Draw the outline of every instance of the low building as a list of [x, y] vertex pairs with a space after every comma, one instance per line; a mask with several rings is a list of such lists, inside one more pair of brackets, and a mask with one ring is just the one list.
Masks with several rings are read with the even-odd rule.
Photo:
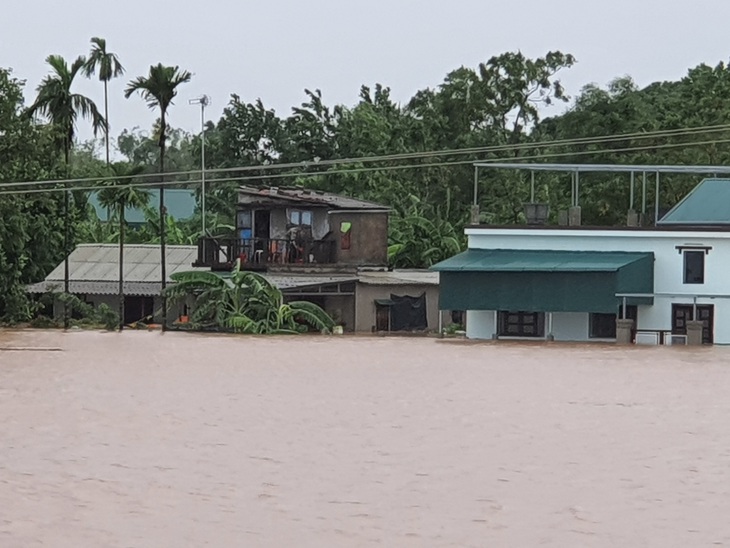
[[[69, 291], [85, 302], [96, 307], [103, 303], [117, 311], [119, 284], [119, 246], [115, 244], [79, 244], [69, 256]], [[160, 308], [161, 280], [160, 247], [156, 245], [128, 244], [124, 248], [124, 279], [123, 288], [125, 296], [124, 322], [130, 323], [155, 315]], [[171, 275], [177, 272], [195, 270], [191, 265], [197, 255], [197, 246], [168, 245], [166, 249], [166, 271], [169, 283]], [[28, 286], [27, 291], [34, 294], [59, 293], [64, 290], [64, 263], [62, 262], [41, 282]], [[54, 303], [54, 316], [60, 319], [63, 315], [63, 304], [56, 299]], [[185, 311], [181, 308], [170, 312], [170, 318], [177, 318]]]
[[[434, 331], [438, 329], [438, 274], [426, 271], [351, 271], [277, 271], [259, 273], [281, 290], [287, 300], [307, 300], [321, 306], [349, 331]], [[116, 310], [118, 305], [119, 247], [115, 244], [80, 244], [69, 256], [70, 280], [70, 292], [85, 302], [96, 307], [103, 303]], [[151, 244], [129, 244], [124, 246], [124, 265], [125, 323], [131, 323], [157, 314], [161, 307], [160, 246]], [[196, 246], [172, 246], [166, 246], [166, 264], [168, 284], [172, 284], [171, 275], [187, 270], [209, 271], [208, 268], [190, 266], [197, 258], [198, 250]], [[64, 264], [60, 263], [42, 282], [28, 286], [27, 291], [34, 294], [59, 293], [64, 289]], [[186, 313], [182, 304], [168, 313], [172, 321]], [[54, 316], [60, 319], [63, 314], [63, 305], [57, 299], [54, 305]], [[386, 323], [378, 325], [376, 317], [386, 319]]]
[[477, 225], [466, 228], [469, 250], [434, 266], [440, 274], [440, 308], [467, 311], [466, 331], [469, 338], [480, 339], [510, 338], [573, 341], [615, 341], [628, 330], [628, 338], [638, 343], [661, 344], [706, 343], [730, 344], [730, 286], [726, 273], [730, 264], [730, 179], [706, 179], [653, 227], [517, 226], [502, 227]]
[[388, 332], [427, 331], [438, 332], [445, 323], [451, 323], [450, 317], [440, 311], [438, 302], [439, 288], [439, 272], [419, 270], [394, 270], [392, 271], [363, 271], [359, 273], [355, 307], [356, 311], [356, 325], [358, 331]]

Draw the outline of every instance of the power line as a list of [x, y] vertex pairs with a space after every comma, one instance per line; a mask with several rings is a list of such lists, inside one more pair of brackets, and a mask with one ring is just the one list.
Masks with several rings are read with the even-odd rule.
[[[686, 136], [719, 132], [730, 130], [730, 124], [681, 128], [651, 132], [640, 132], [592, 137], [491, 146], [386, 155], [365, 157], [336, 159], [317, 161], [294, 162], [283, 164], [275, 164], [206, 169], [207, 174], [295, 169], [306, 169], [314, 167], [393, 161], [409, 159], [423, 159], [436, 157], [514, 151], [525, 149], [537, 149], [581, 145], [602, 144], [629, 139], [643, 139]], [[77, 183], [91, 183], [99, 181], [138, 179], [161, 178], [163, 174], [159, 173], [116, 176], [110, 175], [86, 178], [0, 183], [0, 188], [9, 188], [23, 186], [36, 186]], [[165, 172], [165, 177], [189, 176], [199, 174], [200, 170]], [[279, 178], [281, 174], [260, 176], [251, 179]], [[191, 184], [197, 181], [186, 181]], [[299, 172], [296, 176], [303, 175]]]
[[[266, 175], [231, 177], [205, 180], [210, 183], [241, 182], [266, 179], [272, 179], [325, 176], [343, 174], [352, 174], [377, 171], [386, 171], [467, 165], [472, 165], [475, 160], [461, 160], [430, 163], [409, 164], [389, 166], [363, 167], [307, 173], [285, 173]], [[633, 147], [587, 151], [556, 153], [520, 157], [519, 160], [537, 160], [553, 158], [628, 152], [637, 152], [645, 150], [659, 150], [683, 147], [703, 146], [717, 144], [730, 143], [730, 139], [703, 141], [684, 143], [672, 143], [660, 145], [651, 145], [640, 147]], [[0, 191], [0, 195], [47, 193], [73, 191], [90, 191], [113, 188], [140, 187], [158, 187], [164, 184], [159, 182], [146, 182], [111, 186], [107, 185], [95, 185], [84, 187], [73, 187], [68, 189], [63, 187], [20, 190], [8, 190]], [[200, 183], [200, 179], [187, 181], [166, 181], [163, 186], [184, 185], [194, 185]], [[505, 158], [494, 158], [479, 161], [481, 162], [496, 163], [504, 162]]]

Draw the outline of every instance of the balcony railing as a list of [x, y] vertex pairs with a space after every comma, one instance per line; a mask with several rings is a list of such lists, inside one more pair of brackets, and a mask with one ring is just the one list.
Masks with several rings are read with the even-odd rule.
[[259, 265], [263, 266], [281, 264], [293, 265], [298, 264], [333, 264], [335, 259], [335, 241], [313, 240], [298, 242], [286, 239], [264, 239], [260, 238], [242, 239], [227, 237], [205, 237], [198, 240], [198, 260], [195, 266], [221, 267], [232, 265], [239, 259], [243, 265]]

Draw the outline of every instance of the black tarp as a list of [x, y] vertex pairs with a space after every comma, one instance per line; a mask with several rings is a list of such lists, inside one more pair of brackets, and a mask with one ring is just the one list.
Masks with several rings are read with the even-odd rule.
[[426, 299], [426, 292], [417, 297], [414, 297], [406, 295], [402, 296], [391, 294], [391, 299], [393, 302], [391, 309], [391, 331], [404, 331], [425, 330], [428, 326], [427, 320]]

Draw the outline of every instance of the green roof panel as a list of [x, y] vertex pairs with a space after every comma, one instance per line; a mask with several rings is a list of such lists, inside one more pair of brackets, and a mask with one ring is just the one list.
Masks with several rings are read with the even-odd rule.
[[441, 272], [439, 304], [441, 310], [496, 310], [562, 312], [615, 312], [621, 300], [616, 294], [629, 294], [638, 295], [627, 300], [631, 304], [651, 304], [653, 289], [654, 253], [590, 252], [538, 250], [489, 250], [471, 249], [432, 267]]
[[[165, 189], [165, 205], [168, 215], [172, 216], [175, 220], [185, 220], [190, 219], [193, 215], [197, 206], [195, 191], [183, 189]], [[125, 218], [128, 223], [133, 224], [144, 224], [146, 221], [143, 208], [131, 208], [127, 207], [125, 211]], [[100, 205], [97, 192], [92, 192], [89, 197], [89, 204], [93, 206], [100, 220], [106, 222], [109, 216], [107, 209]], [[147, 189], [150, 195], [148, 206], [154, 209], [159, 209], [159, 189]]]
[[443, 272], [456, 271], [487, 272], [615, 272], [624, 267], [651, 254], [631, 252], [596, 252], [545, 250], [481, 249], [471, 249], [430, 267], [434, 270]]
[[730, 225], [730, 179], [706, 179], [701, 182], [657, 223], [661, 225]]

